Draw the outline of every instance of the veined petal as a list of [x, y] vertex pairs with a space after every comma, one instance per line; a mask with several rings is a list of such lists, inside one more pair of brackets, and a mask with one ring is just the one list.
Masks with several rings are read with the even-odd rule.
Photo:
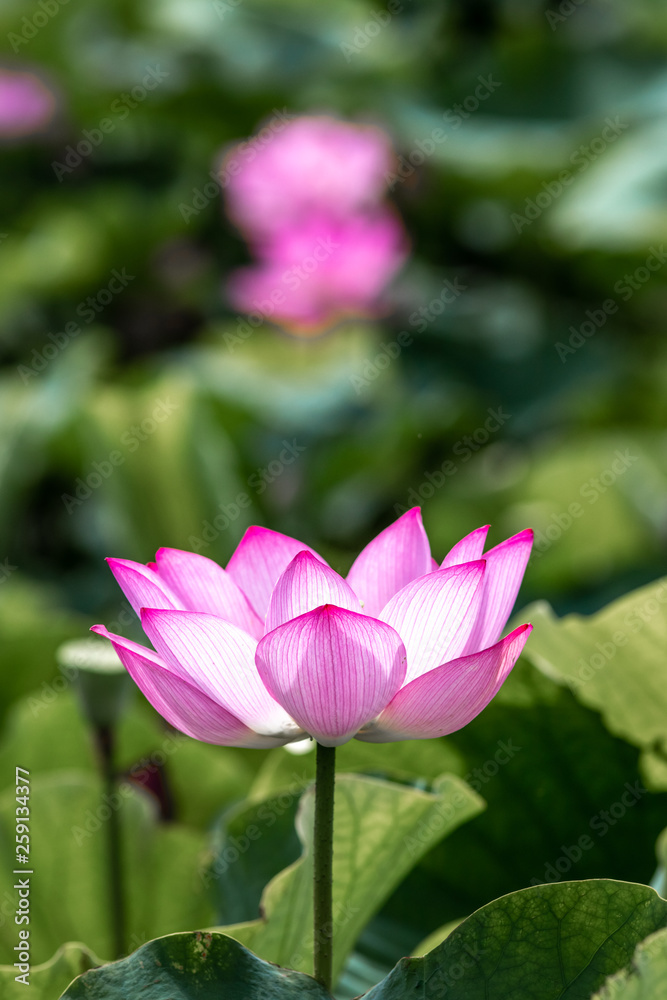
[[267, 688], [304, 730], [324, 746], [337, 746], [346, 742], [387, 704], [402, 684], [405, 673], [405, 649], [398, 634], [386, 624], [360, 614], [326, 604], [281, 626], [264, 636], [258, 645], [256, 659], [258, 670]]
[[192, 683], [175, 674], [153, 651], [120, 636], [109, 633], [103, 625], [96, 625], [90, 630], [110, 640], [121, 661], [137, 685], [156, 710], [176, 729], [197, 740], [218, 745], [252, 748], [269, 748], [285, 744], [286, 740], [257, 734]]
[[167, 583], [158, 576], [154, 569], [139, 563], [129, 560], [108, 557], [107, 562], [115, 578], [132, 607], [139, 616], [142, 607], [152, 607], [170, 609], [182, 609], [183, 605], [180, 599], [171, 589]]
[[297, 727], [264, 686], [255, 666], [254, 660], [256, 641], [232, 623], [205, 613], [143, 609], [141, 625], [159, 654], [180, 676], [194, 684], [257, 733], [276, 737], [285, 736], [291, 739], [296, 733]]
[[[251, 607], [247, 598], [229, 574], [213, 560], [198, 554], [171, 548], [161, 548], [156, 555], [157, 576], [180, 598], [184, 610], [203, 612], [213, 614], [233, 623], [257, 639], [264, 633], [263, 623]], [[155, 605], [144, 603], [144, 607]]]
[[532, 629], [532, 625], [522, 625], [491, 648], [446, 663], [415, 679], [400, 690], [387, 707], [367, 730], [356, 735], [359, 740], [370, 742], [389, 742], [410, 739], [434, 738], [452, 733], [466, 725], [482, 711], [497, 693], [516, 662]]
[[533, 530], [526, 529], [489, 550], [484, 556], [487, 565], [482, 606], [467, 646], [464, 652], [468, 653], [487, 648], [498, 640], [512, 611], [530, 555], [533, 541]]
[[416, 507], [408, 511], [376, 536], [362, 551], [353, 564], [346, 579], [363, 604], [364, 614], [377, 616], [389, 599], [411, 581], [432, 571], [432, 565], [429, 542], [422, 522], [420, 509]]
[[360, 601], [346, 582], [333, 570], [307, 551], [302, 551], [296, 555], [279, 579], [272, 594], [266, 621], [266, 633], [290, 620], [326, 604], [331, 604], [351, 611], [362, 612]]
[[279, 578], [292, 560], [301, 551], [307, 551], [324, 563], [323, 558], [307, 545], [289, 536], [258, 526], [248, 528], [227, 565], [227, 572], [241, 589], [263, 622], [269, 606], [271, 594]]
[[483, 583], [485, 572], [485, 560], [473, 562], [438, 570], [410, 583], [391, 599], [379, 615], [380, 619], [394, 628], [402, 638], [407, 651], [407, 665], [406, 682], [463, 653], [478, 616], [484, 592]]
[[489, 528], [489, 524], [475, 530], [456, 543], [445, 557], [440, 568], [446, 568], [451, 566], [474, 561], [483, 558], [483, 551]]

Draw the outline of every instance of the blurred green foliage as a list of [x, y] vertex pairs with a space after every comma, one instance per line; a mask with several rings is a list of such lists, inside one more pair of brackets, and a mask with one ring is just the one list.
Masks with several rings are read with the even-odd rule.
[[[599, 606], [606, 598], [658, 575], [665, 553], [667, 443], [664, 435], [667, 359], [661, 327], [667, 293], [664, 267], [634, 276], [664, 237], [667, 80], [664, 64], [667, 24], [660, 6], [589, 0], [572, 8], [524, 0], [405, 4], [380, 27], [369, 4], [339, 0], [322, 12], [300, 3], [152, 0], [64, 5], [39, 29], [18, 0], [7, 0], [0, 15], [14, 64], [38, 71], [59, 95], [58, 118], [45, 134], [0, 148], [0, 360], [0, 554], [23, 575], [58, 581], [65, 603], [95, 617], [117, 600], [100, 558], [110, 553], [146, 560], [160, 543], [191, 548], [218, 516], [205, 553], [226, 561], [246, 525], [258, 521], [303, 535], [345, 569], [360, 546], [402, 506], [421, 500], [437, 556], [470, 528], [490, 519], [496, 539], [529, 523], [545, 536], [549, 546], [526, 579], [527, 596], [551, 596], [562, 608]], [[298, 342], [267, 324], [245, 341], [229, 343], [239, 321], [224, 304], [223, 279], [248, 253], [221, 211], [221, 191], [209, 176], [228, 144], [252, 135], [278, 108], [294, 114], [322, 111], [381, 123], [394, 137], [398, 157], [391, 195], [406, 219], [414, 253], [392, 292], [393, 309], [375, 326], [340, 329], [317, 341]], [[612, 465], [618, 447], [633, 449], [639, 460], [593, 499], [581, 492]], [[64, 501], [114, 453], [121, 464], [73, 506]], [[294, 438], [305, 451], [274, 478], [261, 473]], [[415, 338], [387, 367], [383, 349], [404, 328]], [[439, 298], [445, 278], [466, 289], [442, 310]], [[152, 410], [164, 399], [175, 401], [167, 419], [150, 431]], [[584, 509], [571, 530], [561, 528], [571, 503]], [[496, 430], [484, 431], [489, 408], [503, 415]], [[120, 292], [106, 293], [114, 273], [126, 276]]]
[[[69, 695], [56, 692], [55, 647], [98, 621], [137, 637], [136, 626], [103, 561], [107, 554], [148, 561], [160, 545], [194, 549], [225, 563], [248, 524], [262, 523], [313, 544], [343, 573], [364, 543], [406, 507], [420, 502], [436, 558], [472, 528], [490, 521], [492, 544], [529, 525], [538, 537], [519, 603], [547, 597], [559, 611], [587, 612], [664, 574], [667, 534], [667, 345], [663, 333], [667, 286], [663, 246], [667, 223], [667, 12], [651, 0], [589, 0], [571, 5], [525, 0], [409, 0], [376, 32], [378, 6], [359, 0], [336, 0], [325, 8], [272, 0], [76, 0], [34, 29], [35, 8], [5, 0], [0, 11], [0, 35], [8, 39], [7, 65], [32, 68], [56, 91], [60, 107], [52, 127], [41, 136], [0, 144], [0, 634], [0, 788], [12, 784], [15, 763], [37, 769], [50, 782], [74, 768], [85, 801], [95, 764]], [[376, 323], [352, 323], [313, 340], [296, 340], [267, 323], [247, 338], [224, 298], [224, 279], [248, 257], [243, 241], [223, 216], [221, 192], [210, 176], [228, 144], [251, 136], [277, 110], [297, 114], [321, 111], [382, 124], [395, 140], [397, 159], [390, 195], [405, 219], [414, 252], [392, 291], [391, 309]], [[445, 742], [385, 749], [341, 751], [344, 767], [415, 782], [450, 770], [462, 776], [493, 759], [499, 738], [512, 738], [526, 750], [481, 791], [490, 808], [423, 861], [364, 937], [365, 956], [387, 963], [438, 925], [540, 874], [637, 775], [637, 752], [605, 732], [601, 721], [552, 680], [521, 670], [503, 697], [464, 733]], [[209, 823], [245, 796], [264, 755], [196, 747], [188, 740], [166, 764], [180, 833], [195, 845]], [[663, 796], [647, 797], [582, 863], [582, 875], [649, 879]], [[128, 769], [165, 738], [142, 702], [127, 723], [121, 766]], [[279, 754], [267, 758], [255, 782], [265, 795], [280, 785]], [[440, 298], [445, 280], [462, 290], [444, 309]], [[85, 943], [104, 952], [103, 930]], [[474, 97], [481, 80], [490, 81], [488, 98]], [[393, 357], [402, 330], [412, 341]], [[473, 865], [483, 874], [461, 885]], [[50, 930], [43, 953], [60, 941]], [[295, 460], [279, 460], [287, 445]]]

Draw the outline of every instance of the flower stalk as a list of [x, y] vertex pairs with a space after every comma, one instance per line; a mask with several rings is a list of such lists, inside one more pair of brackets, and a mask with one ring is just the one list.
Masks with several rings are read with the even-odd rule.
[[332, 963], [333, 941], [332, 898], [333, 835], [335, 768], [335, 747], [327, 747], [317, 743], [315, 798], [314, 839], [314, 978], [328, 990], [332, 990]]
[[[107, 869], [110, 923], [114, 956], [117, 960], [125, 955], [125, 905], [122, 881], [122, 866], [120, 817], [117, 810], [112, 808], [108, 821], [107, 838]], [[115, 735], [112, 725], [100, 725], [95, 730], [96, 740], [100, 755], [102, 773], [108, 802], [113, 802], [116, 789], [116, 778], [114, 757], [115, 745]]]

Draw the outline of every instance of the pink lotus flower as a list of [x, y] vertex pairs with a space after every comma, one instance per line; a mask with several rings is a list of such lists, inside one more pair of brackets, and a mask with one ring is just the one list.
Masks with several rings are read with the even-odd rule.
[[56, 102], [54, 95], [37, 76], [29, 72], [0, 68], [0, 136], [12, 138], [32, 134], [41, 130], [50, 122], [55, 112]]
[[[222, 168], [227, 188], [228, 214], [244, 234], [257, 259], [257, 265], [235, 271], [229, 279], [229, 297], [235, 307], [247, 312], [259, 314], [300, 335], [318, 332], [346, 317], [366, 317], [377, 314], [382, 293], [406, 259], [408, 247], [401, 221], [382, 201], [393, 156], [388, 136], [379, 129], [324, 117], [300, 117], [273, 131], [264, 128], [255, 139], [231, 151]], [[260, 142], [264, 131], [269, 136]]]
[[262, 133], [249, 143], [244, 143], [230, 152], [229, 159], [239, 165], [238, 172], [229, 176], [227, 188], [228, 210], [231, 218], [252, 240], [297, 224], [322, 211], [344, 216], [379, 203], [386, 186], [385, 177], [392, 165], [392, 151], [388, 136], [377, 127], [357, 125], [328, 117], [303, 116], [295, 119], [260, 143]]
[[264, 244], [261, 255], [265, 262], [235, 272], [230, 282], [230, 299], [235, 307], [249, 313], [260, 313], [287, 324], [315, 329], [349, 315], [363, 315], [373, 308], [385, 287], [404, 262], [407, 250], [403, 228], [393, 213], [383, 208], [370, 214], [341, 218], [319, 215], [297, 227], [280, 231]]
[[374, 742], [436, 737], [453, 732], [470, 722], [493, 699], [519, 656], [532, 627], [524, 624], [499, 640], [516, 598], [532, 545], [532, 530], [523, 531], [482, 555], [488, 527], [477, 529], [456, 544], [439, 567], [433, 560], [418, 508], [412, 509], [383, 531], [359, 554], [345, 581], [311, 548], [290, 537], [259, 527], [248, 529], [225, 570], [204, 556], [173, 549], [159, 549], [155, 562], [147, 565], [111, 558], [109, 564], [156, 652], [95, 625], [92, 630], [110, 639], [123, 664], [154, 707], [177, 729], [203, 742], [244, 747], [273, 747], [311, 736], [325, 746], [338, 746], [353, 738]]

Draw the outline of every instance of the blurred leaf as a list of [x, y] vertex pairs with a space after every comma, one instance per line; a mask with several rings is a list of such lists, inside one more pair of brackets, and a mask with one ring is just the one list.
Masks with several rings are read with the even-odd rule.
[[424, 956], [447, 939], [456, 927], [463, 921], [457, 920], [448, 923], [431, 934], [414, 948], [412, 954], [415, 957]]
[[[421, 792], [407, 787], [364, 777], [343, 774], [337, 776], [334, 837], [333, 896], [334, 950], [334, 980], [360, 932], [392, 890], [430, 847], [481, 810], [483, 803], [464, 783], [452, 776], [442, 776], [433, 793]], [[311, 969], [313, 944], [312, 919], [312, 834], [314, 795], [311, 789], [302, 797], [296, 826], [304, 848], [301, 859], [271, 881], [262, 898], [263, 920], [224, 928], [229, 933], [269, 961], [302, 970]]]
[[33, 230], [21, 238], [15, 237], [13, 253], [3, 252], [3, 266], [0, 270], [0, 299], [19, 293], [52, 292], [64, 289], [85, 287], [86, 280], [95, 279], [98, 275], [101, 242], [98, 234], [87, 216], [78, 209], [58, 207], [45, 202]]
[[[102, 784], [92, 775], [71, 771], [30, 777], [30, 810], [31, 862], [35, 874], [30, 877], [30, 921], [32, 961], [45, 962], [64, 941], [86, 939], [97, 954], [110, 955], [112, 950], [107, 899], [106, 822], [112, 808], [119, 810], [128, 916], [127, 945], [131, 948], [159, 934], [210, 924], [212, 915], [203, 890], [199, 871], [205, 855], [205, 836], [190, 828], [158, 824], [152, 805], [126, 783], [120, 783], [113, 799], [104, 799]], [[13, 786], [0, 796], [0, 852], [2, 856], [2, 899], [15, 899], [12, 871], [14, 867], [15, 790]], [[12, 920], [0, 927], [0, 956], [9, 963], [16, 940], [16, 928]]]
[[[99, 959], [82, 944], [69, 943], [62, 946], [50, 960], [40, 965], [31, 965], [28, 982], [31, 1000], [52, 1000], [63, 992], [73, 979], [84, 972], [101, 964]], [[16, 976], [20, 974], [14, 966], [0, 966], [0, 984], [3, 1000], [19, 1000], [26, 995], [24, 982], [16, 982]]]
[[175, 802], [176, 816], [179, 821], [207, 829], [216, 815], [232, 803], [245, 797], [262, 756], [255, 751], [246, 751], [206, 744], [184, 737], [179, 739], [177, 752], [169, 759], [167, 767]]
[[617, 973], [609, 977], [600, 991], [594, 995], [593, 1000], [617, 1000], [620, 996], [624, 1000], [665, 1000], [667, 996], [667, 930], [663, 929], [652, 934], [637, 946], [630, 968]]
[[[206, 828], [216, 814], [236, 800], [244, 797], [261, 754], [201, 743], [174, 731], [168, 731], [159, 717], [140, 703], [138, 695], [118, 727], [116, 758], [119, 771], [127, 771], [137, 779], [165, 768], [167, 789], [173, 797], [174, 815], [179, 822]], [[69, 768], [98, 773], [92, 738], [65, 678], [59, 675], [53, 681], [14, 706], [8, 718], [7, 729], [0, 741], [0, 773], [10, 776], [17, 763], [40, 775]]]
[[588, 162], [580, 157], [581, 168], [577, 172], [587, 171], [564, 194], [546, 220], [551, 234], [570, 248], [594, 247], [606, 250], [637, 250], [646, 254], [651, 242], [663, 240], [667, 218], [667, 199], [665, 195], [665, 155], [667, 151], [667, 131], [663, 120], [651, 121], [641, 124], [632, 121], [627, 109], [616, 121], [623, 132], [612, 147], [604, 150], [604, 154]]
[[[424, 789], [431, 780], [446, 772], [463, 774], [465, 763], [463, 757], [452, 745], [440, 740], [404, 741], [379, 745], [352, 740], [337, 749], [337, 770], [341, 772], [364, 773], [369, 776], [388, 777], [394, 780], [421, 784]], [[289, 791], [305, 786], [315, 779], [315, 765], [316, 755], [314, 750], [304, 755], [296, 755], [284, 748], [279, 748], [268, 753], [257, 774], [249, 793], [249, 799], [255, 801], [262, 800], [285, 789]]]
[[[667, 486], [666, 465], [658, 440], [621, 433], [578, 434], [576, 439], [550, 441], [547, 447], [536, 439], [530, 448], [509, 445], [501, 440], [490, 442], [484, 450], [474, 445], [475, 427], [470, 428], [466, 446], [461, 439], [444, 458], [452, 461], [456, 472], [446, 479], [435, 465], [430, 473], [442, 487], [427, 508], [427, 525], [434, 552], [444, 552], [457, 538], [451, 518], [457, 518], [461, 535], [474, 525], [492, 522], [493, 544], [530, 525], [535, 531], [535, 545], [526, 575], [526, 585], [535, 593], [575, 593], [618, 575], [641, 560], [655, 556], [654, 531], [664, 521]], [[537, 418], [530, 406], [524, 413], [508, 407], [507, 428], [522, 435]]]
[[13, 701], [34, 690], [36, 699], [48, 698], [54, 681], [58, 675], [54, 652], [63, 641], [80, 636], [87, 625], [80, 616], [62, 607], [53, 591], [17, 577], [9, 577], [0, 587], [0, 631], [2, 638], [0, 645], [0, 675], [2, 679], [2, 698], [0, 702], [0, 720]]
[[646, 748], [656, 747], [667, 754], [667, 666], [664, 653], [667, 636], [667, 580], [661, 580], [626, 595], [592, 616], [571, 615], [559, 620], [544, 602], [525, 610], [535, 626], [526, 654], [544, 672], [569, 686], [582, 703], [601, 713], [609, 730], [639, 747]]
[[373, 357], [379, 350], [372, 328], [350, 324], [343, 327], [336, 336], [300, 341], [292, 337], [286, 338], [266, 329], [253, 329], [244, 318], [240, 317], [229, 329], [211, 331], [217, 342], [203, 350], [190, 352], [187, 363], [193, 374], [218, 396], [249, 409], [258, 417], [270, 425], [286, 426], [286, 433], [298, 429], [325, 429], [355, 397], [351, 376], [359, 374], [369, 354]]
[[[243, 528], [240, 524], [227, 531], [234, 518], [226, 518], [220, 528], [219, 496], [235, 497], [239, 491], [234, 450], [221, 426], [212, 428], [207, 407], [203, 404], [190, 380], [175, 372], [138, 389], [116, 386], [100, 389], [87, 402], [76, 432], [81, 437], [80, 478], [84, 480], [83, 494], [77, 496], [73, 477], [70, 508], [75, 528], [86, 545], [100, 557], [116, 550], [145, 562], [163, 544], [199, 551], [209, 548], [210, 542], [223, 535], [229, 546]], [[97, 486], [86, 490], [87, 480], [93, 474]], [[161, 496], [160, 504], [147, 503], [147, 498]], [[96, 474], [99, 464], [105, 469], [103, 475]]]
[[216, 904], [216, 921], [220, 926], [254, 920], [259, 912], [263, 890], [275, 875], [298, 859], [301, 852], [301, 843], [294, 825], [300, 796], [306, 786], [297, 783], [280, 796], [262, 801], [254, 797], [254, 803], [243, 802], [223, 815], [214, 827], [211, 847], [213, 854], [210, 865], [202, 877], [206, 886], [213, 886], [212, 894]]

